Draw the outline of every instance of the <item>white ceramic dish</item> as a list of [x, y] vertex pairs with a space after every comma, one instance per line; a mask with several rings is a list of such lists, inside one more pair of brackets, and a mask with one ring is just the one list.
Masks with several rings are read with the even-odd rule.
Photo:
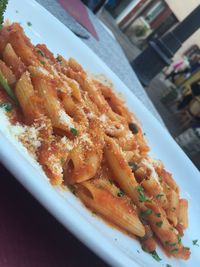
[[[65, 192], [51, 186], [37, 165], [14, 138], [11, 130], [4, 122], [3, 117], [0, 117], [0, 158], [3, 163], [26, 188], [37, 199], [69, 230], [92, 250], [108, 263], [113, 266], [124, 266], [128, 267], [149, 266], [166, 266], [167, 263], [174, 267], [183, 266], [198, 266], [200, 263], [200, 248], [192, 245], [192, 240], [196, 239], [200, 239], [200, 229], [199, 225], [200, 219], [200, 196], [199, 192], [200, 186], [200, 177], [199, 172], [174, 141], [168, 133], [136, 98], [107, 66], [84, 44], [62, 24], [54, 17], [38, 4], [32, 0], [10, 0], [5, 16], [11, 20], [20, 22], [33, 43], [45, 43], [55, 54], [59, 53], [66, 57], [70, 56], [76, 58], [86, 69], [95, 74], [103, 73], [112, 81], [117, 92], [123, 92], [127, 99], [126, 103], [130, 110], [134, 112], [143, 124], [143, 129], [146, 134], [152, 149], [151, 154], [160, 159], [164, 162], [167, 169], [173, 173], [175, 179], [180, 186], [181, 190], [181, 195], [189, 200], [189, 227], [185, 234], [183, 241], [185, 245], [190, 247], [192, 252], [190, 261], [184, 261], [167, 258], [160, 249], [156, 249], [162, 261], [158, 263], [148, 254], [141, 250], [139, 242], [110, 227], [100, 219], [92, 215], [80, 202], [74, 195], [69, 192]], [[32, 26], [28, 26], [26, 22], [31, 22]]]

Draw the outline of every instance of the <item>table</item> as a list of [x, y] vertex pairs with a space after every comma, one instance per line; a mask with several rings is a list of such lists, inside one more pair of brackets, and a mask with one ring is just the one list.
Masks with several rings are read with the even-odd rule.
[[[102, 267], [107, 265], [84, 246], [53, 218], [14, 178], [1, 164], [0, 167], [1, 174], [0, 197], [0, 211], [1, 215], [0, 224], [0, 267], [76, 267], [89, 266]], [[91, 20], [96, 28], [100, 40], [98, 41], [91, 37], [84, 41], [122, 80], [162, 123], [162, 121], [159, 116], [136, 77], [122, 51], [120, 47], [115, 40], [104, 28], [95, 16], [89, 11]], [[66, 25], [74, 29], [78, 28], [84, 31], [59, 5], [57, 1], [49, 0], [36, 0]]]

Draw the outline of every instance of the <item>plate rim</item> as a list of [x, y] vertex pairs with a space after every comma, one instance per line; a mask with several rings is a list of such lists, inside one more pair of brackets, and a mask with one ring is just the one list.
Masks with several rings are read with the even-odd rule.
[[[57, 208], [49, 206], [49, 199], [46, 199], [42, 194], [38, 197], [38, 192], [36, 189], [37, 185], [32, 181], [31, 176], [27, 179], [26, 177], [28, 173], [26, 172], [22, 173], [22, 168], [16, 164], [14, 157], [10, 160], [9, 150], [3, 149], [0, 146], [0, 158], [1, 160], [8, 170], [10, 170], [17, 179], [40, 203], [62, 224], [71, 232], [83, 243], [102, 259], [106, 261], [108, 264], [116, 266], [130, 266], [137, 267], [141, 266], [124, 254], [117, 246], [113, 245], [105, 238], [103, 238], [104, 244], [108, 244], [105, 247], [112, 246], [112, 251], [116, 251], [116, 255], [120, 255], [120, 261], [116, 261], [116, 258], [109, 253], [107, 253], [107, 249], [102, 246], [99, 241], [94, 240], [94, 238], [89, 236], [83, 231], [78, 230], [82, 234], [76, 232], [76, 229], [74, 229], [74, 224], [71, 224], [71, 218], [63, 217], [59, 213]], [[45, 17], [47, 16], [54, 21], [60, 25], [66, 31], [74, 37], [77, 41], [82, 43], [84, 47], [90, 50], [95, 57], [95, 61], [97, 58], [99, 63], [100, 61], [107, 69], [115, 78], [117, 82], [119, 81], [123, 86], [134, 98], [134, 99], [142, 109], [146, 112], [148, 112], [147, 108], [144, 105], [134, 94], [104, 62], [83, 42], [77, 37], [60, 21], [46, 9], [44, 7], [34, 0], [26, 0], [26, 2], [34, 4], [38, 9], [45, 13]], [[164, 133], [167, 133], [167, 137], [172, 139], [171, 135], [169, 134], [163, 126], [152, 114], [148, 114], [155, 124], [159, 126], [159, 130]], [[12, 147], [12, 149], [17, 150], [4, 134], [0, 130], [1, 139], [5, 139], [4, 140], [5, 147]], [[88, 224], [85, 218], [76, 211], [76, 217], [78, 216]], [[196, 168], [191, 162], [189, 158], [184, 154], [185, 159], [190, 161], [192, 168]], [[94, 229], [97, 234], [98, 232], [91, 223], [89, 226]], [[61, 196], [56, 193], [55, 196], [59, 197], [59, 204], [61, 200]], [[25, 159], [26, 163], [32, 167], [33, 167], [29, 161]], [[20, 152], [16, 151], [20, 158], [23, 156]], [[13, 167], [10, 166], [9, 161], [13, 163]], [[173, 139], [175, 145], [178, 146]], [[68, 225], [66, 225], [66, 221], [68, 221]], [[99, 239], [103, 239], [101, 238], [99, 233]], [[19, 171], [16, 173], [16, 169]], [[37, 175], [41, 175], [36, 172]], [[128, 263], [129, 265], [124, 264]], [[180, 152], [184, 153], [183, 151]], [[66, 207], [66, 201], [65, 204]]]

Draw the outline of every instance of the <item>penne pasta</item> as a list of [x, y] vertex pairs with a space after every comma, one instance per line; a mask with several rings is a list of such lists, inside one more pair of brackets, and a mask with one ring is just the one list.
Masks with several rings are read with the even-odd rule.
[[0, 106], [5, 112], [11, 122], [19, 127], [20, 132], [17, 136], [18, 140], [23, 144], [33, 158], [40, 164], [50, 181], [54, 185], [73, 187], [75, 193], [87, 207], [132, 236], [136, 235], [144, 250], [155, 254], [157, 239], [168, 255], [183, 259], [189, 259], [190, 251], [180, 242], [180, 237], [188, 226], [188, 201], [180, 198], [180, 191], [178, 186], [170, 173], [166, 171], [163, 164], [158, 160], [153, 159], [148, 155], [149, 149], [140, 123], [132, 113], [128, 111], [123, 102], [112, 90], [111, 86], [105, 84], [88, 74], [76, 60], [71, 58], [67, 60], [61, 55], [56, 56], [43, 44], [33, 45], [25, 35], [19, 24], [15, 23], [4, 27], [0, 30], [0, 73], [2, 77], [0, 92]]
[[170, 193], [168, 193], [168, 201], [167, 216], [170, 222], [175, 226], [176, 226], [178, 222], [179, 206], [179, 197], [177, 193], [173, 190], [170, 190]]
[[16, 82], [16, 78], [11, 69], [1, 60], [0, 61], [0, 71], [7, 81], [10, 86], [14, 86], [14, 85]]
[[188, 225], [188, 201], [185, 199], [180, 199], [179, 202], [179, 207], [178, 220], [179, 224], [183, 227], [183, 230], [187, 229]]
[[78, 196], [82, 199], [86, 206], [87, 206], [100, 214], [104, 216], [110, 221], [121, 227], [125, 230], [132, 234], [136, 235], [140, 237], [143, 237], [145, 233], [144, 227], [137, 216], [136, 212], [133, 210], [129, 204], [123, 201], [123, 199], [115, 197], [112, 194], [105, 190], [97, 187], [89, 182], [85, 182], [78, 186], [77, 192]]
[[37, 96], [35, 92], [31, 81], [29, 72], [27, 70], [21, 77], [18, 81], [15, 88], [15, 92], [21, 107], [23, 111], [23, 113], [27, 123], [29, 124], [33, 122], [34, 120], [35, 119], [40, 117], [43, 113], [42, 108], [41, 110], [42, 101]]
[[6, 64], [10, 67], [17, 78], [18, 79], [20, 78], [23, 72], [25, 72], [26, 68], [24, 64], [21, 60], [16, 54], [11, 44], [9, 43], [8, 43], [5, 48], [3, 52], [3, 59]]

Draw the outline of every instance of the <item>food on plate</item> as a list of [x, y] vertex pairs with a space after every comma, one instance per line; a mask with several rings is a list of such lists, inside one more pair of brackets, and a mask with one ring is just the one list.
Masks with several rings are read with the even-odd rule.
[[19, 24], [15, 23], [9, 25], [5, 25], [0, 31], [0, 108], [5, 112], [13, 126], [20, 128], [18, 138], [33, 157], [42, 167], [52, 184], [56, 186], [68, 185], [86, 206], [131, 235], [137, 236], [142, 245], [143, 249], [155, 255], [156, 245], [158, 240], [168, 255], [183, 259], [189, 259], [190, 251], [181, 243], [181, 237], [188, 225], [188, 200], [181, 199], [179, 188], [170, 173], [166, 171], [162, 162], [151, 158], [148, 154], [149, 150], [140, 124], [133, 114], [129, 112], [121, 99], [117, 97], [111, 88], [88, 74], [76, 60], [71, 58], [67, 60], [60, 55], [55, 57], [44, 44], [33, 45], [25, 35]]

